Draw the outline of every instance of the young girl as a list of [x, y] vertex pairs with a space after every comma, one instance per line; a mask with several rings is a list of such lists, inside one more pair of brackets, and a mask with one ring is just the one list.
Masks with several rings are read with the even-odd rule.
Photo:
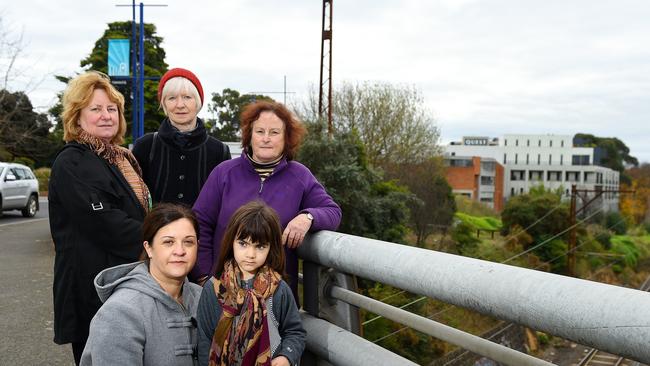
[[191, 366], [196, 364], [196, 324], [193, 318], [196, 314], [201, 287], [187, 281], [187, 275], [195, 264], [197, 253], [197, 222], [191, 210], [187, 207], [171, 204], [158, 204], [145, 218], [143, 228], [143, 244], [147, 259], [143, 262], [121, 265], [103, 270], [95, 279], [95, 286], [100, 298], [104, 303], [91, 322], [89, 337], [81, 358], [81, 366], [119, 365], [164, 365]]
[[215, 272], [216, 276], [207, 281], [202, 292], [197, 313], [199, 340], [198, 345], [199, 365], [265, 365], [278, 366], [297, 365], [305, 346], [306, 333], [302, 327], [295, 300], [289, 287], [282, 278], [285, 263], [284, 249], [281, 243], [282, 232], [277, 214], [273, 209], [259, 201], [253, 201], [239, 208], [230, 219], [223, 238], [220, 256]]

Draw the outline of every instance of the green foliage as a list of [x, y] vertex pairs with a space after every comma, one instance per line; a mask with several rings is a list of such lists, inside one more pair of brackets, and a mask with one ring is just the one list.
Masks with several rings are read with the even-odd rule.
[[[543, 261], [546, 262], [550, 262], [550, 271], [557, 273], [565, 271], [567, 267], [567, 255], [568, 247], [567, 243], [560, 239], [554, 239], [539, 247], [532, 251]], [[543, 237], [541, 238], [545, 240], [549, 238]]]
[[[508, 235], [512, 227], [516, 225], [522, 228], [527, 228], [536, 222], [537, 223], [527, 230], [535, 243], [540, 243], [543, 236], [546, 237], [557, 234], [567, 229], [569, 221], [569, 210], [566, 203], [561, 203], [560, 197], [554, 193], [550, 192], [543, 193], [518, 195], [509, 199], [501, 215], [503, 225], [501, 231], [501, 235]], [[537, 221], [548, 214], [544, 219], [538, 222]]]
[[30, 166], [39, 166], [47, 164], [49, 156], [55, 153], [60, 144], [49, 139], [49, 130], [52, 126], [46, 115], [34, 111], [30, 100], [24, 92], [10, 92], [6, 90], [0, 90], [0, 145], [2, 149], [3, 160], [28, 159]]
[[409, 191], [415, 195], [414, 199], [407, 202], [410, 212], [410, 225], [416, 236], [416, 246], [422, 246], [427, 237], [435, 231], [446, 232], [452, 223], [454, 213], [456, 208], [452, 190], [444, 176], [444, 168], [440, 158], [433, 158], [418, 162], [406, 162], [398, 164], [384, 164], [387, 177], [391, 178], [408, 187]]
[[458, 212], [462, 212], [470, 215], [477, 216], [487, 216], [498, 217], [499, 215], [490, 207], [480, 202], [473, 200], [469, 197], [462, 195], [456, 195], [455, 197], [456, 207]]
[[474, 229], [478, 229], [490, 231], [498, 231], [502, 228], [502, 223], [499, 219], [492, 217], [478, 217], [466, 214], [461, 212], [457, 212], [454, 217], [456, 217], [465, 223], [469, 225]]
[[623, 255], [623, 261], [626, 266], [634, 268], [636, 266], [641, 253], [634, 242], [630, 236], [624, 235], [615, 235], [611, 239], [612, 246], [610, 252]]
[[25, 165], [33, 169], [34, 169], [35, 160], [25, 157], [15, 157], [12, 162]]
[[46, 167], [42, 167], [34, 170], [34, 174], [38, 180], [39, 184], [39, 192], [46, 192], [48, 191], [48, 187], [50, 175], [51, 173], [51, 169]]
[[625, 218], [618, 212], [612, 211], [605, 214], [605, 227], [612, 231], [618, 235], [624, 235], [627, 231], [627, 224]]
[[458, 252], [463, 255], [470, 255], [476, 251], [477, 245], [482, 241], [476, 237], [476, 232], [475, 228], [471, 225], [463, 221], [459, 221], [452, 229], [451, 235], [453, 240], [456, 242]]
[[536, 334], [537, 339], [540, 344], [545, 345], [549, 344], [552, 338], [552, 336], [550, 336], [545, 333], [537, 331]]
[[590, 225], [588, 231], [591, 237], [593, 237], [597, 242], [601, 244], [604, 249], [611, 249], [611, 239], [612, 235], [611, 232], [600, 225]]
[[625, 164], [638, 166], [638, 159], [630, 155], [630, 150], [620, 139], [613, 137], [598, 137], [588, 134], [579, 133], [575, 135], [575, 139], [581, 142], [575, 146], [584, 146], [601, 148], [605, 152], [604, 156], [601, 160], [601, 164], [604, 166], [617, 171], [621, 173], [621, 183], [629, 184], [631, 182], [630, 178], [625, 171]]
[[364, 152], [364, 146], [354, 133], [337, 134], [331, 139], [326, 136], [322, 125], [312, 123], [308, 125], [310, 135], [301, 148], [298, 159], [310, 169], [333, 198], [340, 206], [344, 214], [339, 231], [354, 235], [395, 242], [403, 242], [408, 218], [408, 210], [406, 203], [412, 196], [406, 189], [397, 185], [393, 182], [386, 182], [380, 173], [372, 169], [367, 163]]
[[270, 97], [262, 95], [246, 94], [241, 95], [237, 90], [226, 88], [220, 93], [212, 93], [212, 99], [209, 107], [209, 111], [217, 114], [217, 121], [211, 120], [210, 125], [209, 133], [220, 140], [225, 141], [237, 141], [241, 138], [239, 137], [240, 121], [240, 113], [244, 106], [256, 100], [263, 100], [274, 101]]

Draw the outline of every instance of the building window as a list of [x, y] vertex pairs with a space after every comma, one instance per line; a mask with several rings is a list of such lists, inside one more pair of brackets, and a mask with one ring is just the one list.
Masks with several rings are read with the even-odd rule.
[[507, 139], [504, 139], [504, 146], [507, 146]]
[[503, 160], [503, 161], [504, 166], [507, 162], [507, 154], [504, 153]]
[[518, 146], [518, 139], [516, 139], [516, 142], [515, 146]]
[[564, 147], [564, 140], [561, 140], [561, 147]]
[[480, 179], [481, 177], [480, 181], [481, 185], [489, 186], [493, 186], [494, 184], [494, 177], [490, 176], [481, 176]]
[[523, 170], [512, 170], [511, 173], [511, 181], [523, 181], [525, 176], [525, 171]]
[[560, 165], [563, 165], [563, 155], [560, 155]]
[[552, 147], [553, 146], [553, 142], [551, 139], [549, 142], [549, 147]]
[[515, 190], [513, 186], [511, 189], [511, 196], [514, 196], [515, 194]]
[[472, 159], [450, 159], [449, 162], [449, 166], [456, 167], [471, 167], [473, 166], [473, 162]]
[[527, 143], [527, 147], [531, 146], [530, 145], [530, 141], [528, 138]]
[[538, 147], [541, 147], [541, 140], [538, 140]]
[[530, 164], [529, 163], [529, 155], [527, 152], [526, 157], [526, 165]]
[[537, 164], [540, 165], [541, 165], [541, 154], [538, 154]]
[[529, 177], [529, 181], [535, 181], [539, 182], [543, 181], [543, 171], [540, 171], [530, 170], [528, 175]]
[[548, 164], [551, 165], [552, 165], [552, 154], [549, 154]]
[[572, 155], [572, 165], [589, 165], [589, 155]]
[[524, 191], [523, 188], [520, 188], [520, 194], [523, 194]]
[[514, 163], [517, 164], [518, 162], [518, 154], [515, 154], [515, 159]]

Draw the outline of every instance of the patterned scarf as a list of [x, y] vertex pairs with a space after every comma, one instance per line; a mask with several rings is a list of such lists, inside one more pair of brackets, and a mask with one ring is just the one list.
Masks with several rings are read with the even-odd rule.
[[[246, 289], [240, 286], [241, 271], [234, 261], [231, 260], [224, 265], [224, 270], [220, 278], [213, 280], [214, 288], [218, 301], [222, 308], [222, 314], [219, 320], [212, 339], [209, 356], [209, 366], [226, 366], [235, 365], [250, 366], [271, 365], [270, 339], [267, 318], [266, 300], [273, 295], [280, 282], [281, 276], [266, 265], [260, 268], [254, 280], [252, 288]], [[238, 314], [238, 322], [232, 322]]]
[[148, 188], [142, 179], [142, 171], [137, 161], [130, 150], [115, 144], [107, 143], [100, 139], [82, 130], [78, 137], [77, 142], [87, 145], [92, 151], [112, 165], [118, 168], [132, 189], [145, 211], [148, 212], [151, 208], [151, 198]]

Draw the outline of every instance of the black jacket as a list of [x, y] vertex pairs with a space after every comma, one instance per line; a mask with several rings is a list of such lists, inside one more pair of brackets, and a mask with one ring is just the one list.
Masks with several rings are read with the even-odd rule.
[[141, 232], [145, 211], [120, 171], [84, 145], [72, 142], [65, 145], [58, 155], [52, 167], [49, 185], [49, 207], [50, 227], [55, 249], [53, 290], [54, 304], [54, 341], [59, 344], [74, 342], [86, 342], [90, 321], [101, 305], [93, 284], [94, 277], [103, 269], [117, 265], [136, 261], [143, 250]]
[[172, 126], [169, 120], [165, 119], [162, 123], [157, 133], [149, 133], [136, 140], [133, 147], [133, 153], [141, 166], [144, 180], [150, 190], [153, 202], [172, 202], [183, 203], [191, 207], [194, 203], [202, 187], [213, 168], [223, 161], [229, 160], [231, 156], [228, 146], [208, 134], [201, 119], [197, 119], [197, 126], [192, 132], [182, 133]]

